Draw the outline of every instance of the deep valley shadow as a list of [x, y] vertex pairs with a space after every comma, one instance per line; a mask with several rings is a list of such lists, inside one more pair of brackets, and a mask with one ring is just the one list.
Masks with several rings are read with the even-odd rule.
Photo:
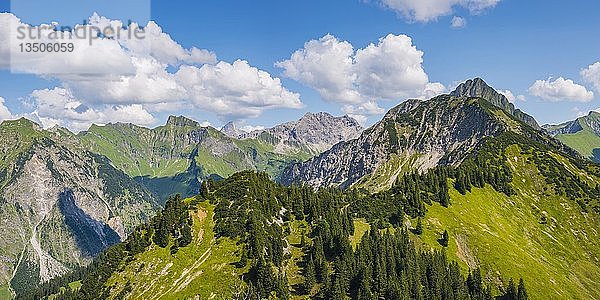
[[77, 244], [84, 254], [91, 257], [95, 257], [108, 247], [120, 242], [120, 236], [106, 224], [94, 219], [77, 206], [75, 201], [75, 197], [72, 191], [67, 189], [59, 195], [59, 199], [58, 206], [65, 219], [66, 224], [72, 232], [75, 238]]

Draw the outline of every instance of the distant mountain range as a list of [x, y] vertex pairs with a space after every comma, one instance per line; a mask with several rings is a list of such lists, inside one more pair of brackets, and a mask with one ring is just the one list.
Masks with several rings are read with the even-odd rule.
[[170, 116], [166, 125], [151, 129], [129, 124], [110, 124], [103, 126], [94, 125], [87, 131], [81, 133], [77, 136], [92, 151], [106, 156], [119, 168], [154, 191], [163, 199], [175, 192], [190, 195], [197, 193], [200, 181], [209, 177], [223, 178], [241, 170], [256, 170], [268, 172], [273, 178], [277, 178], [282, 169], [291, 162], [307, 159], [321, 150], [328, 148], [334, 144], [357, 136], [363, 128], [353, 119], [346, 117], [337, 118], [325, 113], [313, 114], [309, 113], [296, 122], [290, 122], [268, 129], [246, 133], [236, 133], [235, 125], [231, 123], [219, 131], [211, 127], [204, 127], [194, 121], [184, 117]]
[[350, 117], [346, 116], [336, 117], [324, 112], [318, 113], [308, 113], [298, 120], [281, 124], [271, 128], [249, 132], [240, 131], [234, 122], [227, 123], [220, 131], [231, 137], [242, 139], [257, 139], [273, 145], [276, 152], [281, 154], [292, 153], [300, 151], [309, 153], [314, 155], [327, 150], [337, 143], [355, 138], [362, 132], [363, 128], [357, 121]]
[[568, 146], [578, 151], [583, 156], [596, 162], [600, 162], [600, 113], [592, 111], [586, 116], [579, 117], [575, 120], [556, 125], [545, 125], [544, 127], [549, 133]]

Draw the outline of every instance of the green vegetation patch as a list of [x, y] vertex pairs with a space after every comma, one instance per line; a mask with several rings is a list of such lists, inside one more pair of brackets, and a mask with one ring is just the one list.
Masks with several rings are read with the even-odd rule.
[[424, 231], [420, 238], [427, 244], [438, 249], [442, 248], [438, 240], [444, 230], [448, 230], [451, 239], [446, 254], [452, 259], [460, 262], [463, 269], [481, 267], [486, 278], [505, 287], [507, 278], [524, 278], [532, 299], [570, 298], [584, 299], [600, 298], [598, 285], [592, 283], [594, 278], [600, 278], [600, 267], [597, 262], [600, 251], [600, 241], [591, 237], [596, 235], [597, 227], [600, 223], [596, 214], [582, 214], [580, 206], [576, 202], [565, 197], [556, 195], [548, 186], [544, 178], [537, 169], [517, 147], [509, 147], [507, 155], [514, 177], [512, 182], [517, 194], [511, 197], [496, 191], [488, 184], [483, 188], [472, 188], [471, 192], [462, 195], [453, 189], [450, 190], [451, 206], [447, 208], [435, 203], [429, 207], [423, 223]]
[[204, 202], [199, 204], [197, 210], [191, 212], [193, 216], [193, 240], [188, 246], [179, 248], [176, 254], [171, 254], [169, 247], [163, 248], [153, 245], [149, 250], [138, 255], [120, 271], [112, 276], [106, 284], [111, 287], [111, 295], [115, 296], [127, 289], [129, 299], [186, 299], [198, 296], [202, 299], [208, 299], [212, 297], [216, 299], [225, 299], [230, 297], [234, 291], [244, 284], [238, 276], [243, 271], [235, 268], [234, 263], [239, 260], [239, 248], [233, 240], [226, 238], [215, 240], [213, 215], [214, 217], [214, 206]]

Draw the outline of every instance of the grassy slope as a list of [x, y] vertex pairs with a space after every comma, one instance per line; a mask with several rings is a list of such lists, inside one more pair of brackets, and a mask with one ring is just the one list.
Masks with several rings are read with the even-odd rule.
[[273, 179], [277, 177], [285, 167], [295, 161], [304, 161], [309, 159], [313, 156], [299, 148], [294, 151], [286, 152], [285, 154], [277, 153], [274, 146], [259, 139], [245, 139], [235, 141], [238, 147], [247, 153], [256, 152], [256, 157], [255, 166], [257, 171], [262, 171], [268, 173]]
[[[138, 255], [135, 260], [124, 265], [119, 273], [113, 275], [107, 284], [113, 287], [111, 297], [115, 298], [126, 286], [129, 281], [133, 289], [127, 299], [183, 299], [192, 298], [198, 295], [200, 299], [226, 299], [230, 297], [233, 289], [244, 284], [240, 279], [239, 275], [247, 271], [247, 267], [243, 269], [237, 269], [232, 265], [240, 259], [238, 253], [240, 249], [235, 242], [227, 238], [214, 239], [212, 215], [214, 207], [206, 202], [199, 205], [199, 211], [206, 212], [208, 217], [203, 217], [203, 213], [194, 213], [194, 242], [189, 246], [182, 248], [174, 255], [169, 254], [169, 247], [163, 249], [153, 245], [150, 250]], [[284, 263], [289, 285], [291, 290], [300, 289], [304, 281], [301, 262], [304, 254], [301, 248], [301, 237], [305, 234], [306, 242], [310, 242], [308, 224], [304, 221], [292, 221], [287, 224], [289, 231], [286, 240], [289, 246], [290, 254]], [[362, 236], [369, 229], [369, 224], [362, 220], [356, 220], [356, 233], [352, 239], [356, 245]], [[308, 299], [307, 296], [292, 296], [292, 299]]]
[[581, 121], [579, 122], [584, 129], [574, 134], [560, 134], [555, 137], [560, 140], [560, 141], [572, 148], [576, 150], [585, 157], [590, 158], [594, 158], [594, 149], [600, 148], [600, 137], [594, 133], [594, 132], [585, 122]]
[[7, 284], [5, 284], [0, 286], [0, 299], [12, 299], [13, 297], [13, 296]]
[[[301, 276], [302, 266], [302, 258], [304, 254], [301, 247], [301, 243], [302, 235], [304, 234], [307, 244], [310, 240], [308, 237], [309, 229], [307, 222], [295, 220], [289, 223], [290, 234], [285, 238], [289, 246], [290, 254], [290, 258], [284, 263], [289, 286], [291, 290], [299, 290], [304, 281], [304, 277]], [[306, 297], [292, 296], [292, 299], [309, 299]]]
[[2, 145], [0, 145], [0, 167], [5, 167], [10, 166], [19, 155], [28, 149], [33, 143], [35, 139], [45, 136], [49, 136], [47, 132], [36, 129], [34, 123], [28, 120], [22, 118], [17, 120], [3, 121], [0, 125], [0, 138], [4, 141]]
[[129, 281], [133, 288], [128, 299], [181, 299], [192, 298], [197, 295], [202, 299], [208, 299], [212, 297], [216, 299], [227, 299], [235, 287], [243, 284], [237, 275], [240, 271], [231, 264], [239, 260], [238, 249], [234, 240], [224, 238], [214, 240], [213, 206], [207, 203], [200, 203], [198, 211], [193, 214], [194, 226], [194, 241], [188, 246], [181, 248], [176, 254], [171, 255], [168, 247], [164, 249], [153, 244], [150, 250], [138, 255], [135, 260], [124, 266], [120, 272], [112, 276], [108, 284], [113, 285], [112, 298], [118, 295]]
[[[101, 126], [93, 125], [88, 132], [79, 136], [83, 144], [90, 148], [94, 152], [107, 156], [113, 163], [116, 166], [132, 177], [140, 176], [161, 177], [173, 176], [186, 170], [189, 165], [188, 159], [182, 158], [177, 159], [173, 158], [169, 159], [161, 157], [153, 157], [157, 155], [152, 152], [152, 147], [168, 149], [171, 145], [166, 143], [162, 145], [150, 145], [141, 134], [151, 130], [141, 127], [133, 127], [135, 128], [121, 127], [118, 129], [113, 126]], [[165, 131], [167, 127], [163, 126], [155, 129]], [[131, 152], [135, 153], [136, 157], [132, 156]], [[127, 144], [127, 148], [122, 146]]]
[[401, 153], [400, 155], [392, 154], [389, 160], [377, 167], [377, 168], [372, 174], [366, 175], [357, 182], [353, 187], [360, 188], [364, 188], [371, 192], [377, 192], [390, 189], [397, 178], [401, 175], [415, 170], [415, 162], [420, 156], [416, 154]]
[[355, 250], [357, 246], [360, 242], [363, 236], [366, 232], [370, 230], [370, 225], [366, 220], [361, 218], [362, 219], [356, 219], [353, 221], [354, 225], [354, 233], [350, 238], [350, 243]]
[[[495, 191], [490, 186], [462, 195], [451, 188], [452, 205], [447, 209], [437, 204], [429, 207], [424, 223], [424, 232], [421, 237], [424, 242], [436, 248], [441, 248], [437, 241], [444, 229], [448, 229], [451, 239], [447, 252], [450, 258], [460, 262], [461, 266], [466, 270], [468, 265], [472, 266], [480, 265], [490, 281], [498, 283], [500, 279], [524, 277], [531, 299], [567, 299], [600, 299], [600, 287], [596, 282], [600, 275], [600, 242], [597, 238], [599, 221], [596, 215], [584, 215], [577, 204], [570, 200], [557, 196], [552, 192], [543, 190], [546, 184], [534, 166], [528, 163], [515, 146], [508, 150], [508, 156], [515, 175], [513, 185], [518, 191], [518, 195], [510, 197]], [[546, 224], [541, 223], [544, 214], [547, 220]]]
[[[152, 129], [122, 126], [117, 128], [113, 126], [97, 126], [93, 125], [88, 132], [79, 136], [83, 143], [93, 151], [105, 155], [119, 168], [132, 177], [145, 176], [149, 178], [168, 178], [185, 172], [190, 165], [190, 161], [187, 157], [193, 150], [194, 146], [190, 146], [182, 150], [182, 158], [167, 158], [156, 154], [152, 148], [168, 150], [174, 147], [167, 141], [157, 144], [151, 144], [143, 139], [142, 133], [147, 134], [153, 131], [161, 135], [168, 136], [174, 132], [180, 134], [199, 128], [193, 127], [175, 127], [167, 125]], [[208, 127], [208, 137], [226, 144], [233, 143], [243, 152], [234, 151], [224, 155], [214, 155], [212, 151], [201, 144], [195, 159], [204, 176], [214, 174], [226, 177], [243, 170], [254, 169], [266, 172], [275, 177], [279, 172], [293, 160], [305, 160], [310, 158], [310, 154], [300, 151], [296, 153], [282, 154], [274, 153], [274, 146], [258, 139], [235, 140], [227, 137], [215, 129]], [[252, 153], [256, 156], [256, 161], [252, 161]]]

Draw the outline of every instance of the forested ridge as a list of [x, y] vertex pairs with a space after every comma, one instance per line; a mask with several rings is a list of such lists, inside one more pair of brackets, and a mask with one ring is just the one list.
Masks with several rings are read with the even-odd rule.
[[[510, 176], [497, 170], [486, 176], [484, 171], [471, 172], [482, 176], [470, 176], [467, 169], [438, 168], [424, 174], [411, 174], [400, 179], [391, 190], [372, 195], [360, 190], [344, 191], [332, 188], [315, 191], [311, 188], [297, 186], [285, 187], [271, 181], [267, 174], [247, 171], [235, 174], [226, 179], [216, 182], [210, 180], [203, 182], [200, 194], [185, 203], [179, 196], [169, 198], [164, 209], [147, 224], [138, 227], [124, 242], [110, 248], [98, 257], [90, 266], [72, 274], [54, 280], [29, 294], [19, 295], [19, 299], [38, 299], [57, 292], [69, 282], [81, 280], [82, 286], [77, 290], [64, 289], [57, 299], [94, 299], [109, 298], [112, 288], [106, 284], [111, 275], [152, 245], [167, 247], [174, 253], [190, 241], [190, 212], [197, 203], [208, 201], [215, 206], [215, 232], [218, 237], [228, 237], [237, 240], [242, 253], [235, 267], [247, 271], [243, 275], [246, 285], [240, 294], [254, 300], [275, 296], [281, 300], [300, 295], [318, 299], [490, 299], [497, 296], [513, 299], [527, 299], [523, 281], [517, 287], [512, 281], [498, 292], [498, 287], [488, 285], [477, 269], [465, 274], [456, 263], [448, 260], [443, 251], [431, 251], [414, 244], [406, 227], [402, 224], [405, 214], [413, 217], [426, 215], [425, 203], [437, 202], [450, 206], [447, 182], [462, 182], [456, 178], [464, 178], [465, 193], [471, 185], [477, 186], [494, 179], [493, 185], [506, 192], [511, 191], [501, 181]], [[308, 223], [308, 229], [302, 237], [300, 272], [303, 282], [292, 286], [288, 283], [286, 264], [291, 259], [286, 238], [289, 233], [287, 224], [292, 221], [302, 221]], [[353, 218], [367, 218], [373, 225], [354, 250], [348, 238], [354, 231]], [[444, 232], [440, 237], [440, 245], [448, 242], [448, 233]], [[124, 297], [128, 290], [124, 288], [116, 298]]]

